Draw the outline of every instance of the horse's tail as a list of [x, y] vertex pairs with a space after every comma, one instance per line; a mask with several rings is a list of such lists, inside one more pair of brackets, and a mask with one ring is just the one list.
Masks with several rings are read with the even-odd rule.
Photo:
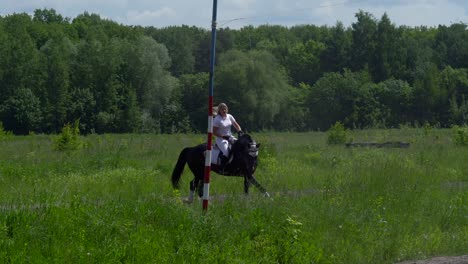
[[178, 189], [179, 187], [179, 181], [183, 172], [185, 165], [187, 161], [187, 153], [189, 150], [189, 148], [184, 148], [180, 154], [177, 162], [173, 171], [171, 179], [173, 187], [173, 188]]

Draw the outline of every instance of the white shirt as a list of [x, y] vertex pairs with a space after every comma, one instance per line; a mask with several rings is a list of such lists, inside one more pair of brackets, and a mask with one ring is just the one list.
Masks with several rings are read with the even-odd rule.
[[214, 120], [213, 122], [213, 126], [218, 128], [219, 133], [224, 136], [227, 135], [231, 135], [231, 127], [233, 123], [235, 120], [233, 116], [229, 114], [227, 114], [227, 115], [224, 119], [221, 115], [217, 115]]

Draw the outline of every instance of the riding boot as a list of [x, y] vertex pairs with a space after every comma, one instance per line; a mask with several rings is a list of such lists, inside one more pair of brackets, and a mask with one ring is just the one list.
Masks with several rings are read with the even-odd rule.
[[228, 162], [228, 157], [223, 156], [225, 155], [220, 155], [220, 165], [222, 169], [224, 169]]

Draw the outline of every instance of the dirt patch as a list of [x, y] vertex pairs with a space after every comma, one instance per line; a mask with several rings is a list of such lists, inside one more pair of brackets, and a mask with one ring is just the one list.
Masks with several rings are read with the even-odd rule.
[[430, 259], [411, 261], [407, 261], [396, 263], [394, 264], [468, 264], [468, 255], [464, 255], [460, 256], [447, 256], [435, 257]]

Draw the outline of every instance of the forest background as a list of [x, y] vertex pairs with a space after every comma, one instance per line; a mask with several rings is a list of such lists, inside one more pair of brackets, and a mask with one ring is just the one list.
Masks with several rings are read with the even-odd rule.
[[[326, 130], [338, 120], [349, 128], [389, 128], [427, 124], [438, 127], [467, 124], [468, 118], [468, 31], [465, 23], [427, 27], [395, 26], [385, 13], [379, 20], [367, 12], [361, 11], [355, 14], [356, 21], [348, 28], [338, 21], [335, 26], [300, 25], [288, 27], [278, 25], [246, 26], [237, 30], [220, 27], [217, 34], [214, 104], [225, 101], [243, 126], [251, 131], [295, 131]], [[78, 120], [82, 133], [183, 133], [206, 131], [210, 40], [212, 34], [208, 30], [186, 25], [161, 28], [122, 25], [86, 12], [73, 19], [61, 16], [53, 9], [37, 9], [32, 17], [26, 13], [0, 16], [0, 120], [5, 130], [18, 134], [59, 132], [63, 125]]]

